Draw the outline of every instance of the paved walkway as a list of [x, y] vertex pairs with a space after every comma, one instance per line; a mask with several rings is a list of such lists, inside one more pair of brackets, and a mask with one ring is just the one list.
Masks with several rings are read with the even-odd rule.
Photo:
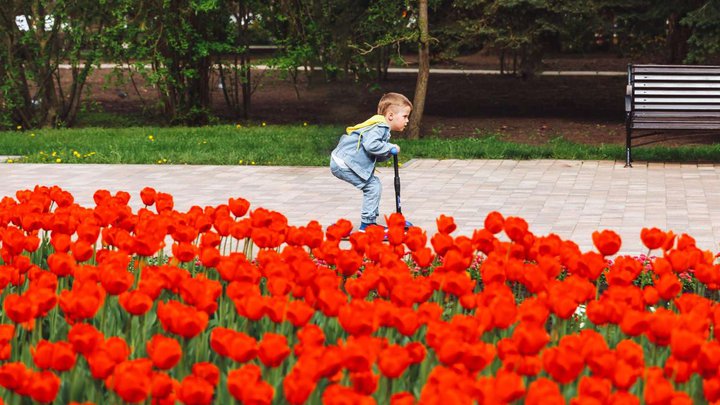
[[[643, 227], [657, 227], [679, 233], [687, 232], [696, 238], [699, 247], [717, 252], [720, 241], [720, 165], [674, 164], [635, 164], [633, 169], [625, 169], [622, 162], [542, 160], [521, 161], [503, 160], [413, 160], [401, 168], [403, 210], [410, 221], [428, 230], [430, 235], [436, 231], [435, 220], [440, 214], [453, 216], [459, 228], [454, 234], [471, 236], [474, 229], [481, 227], [487, 213], [496, 209], [506, 216], [521, 216], [529, 222], [531, 231], [538, 235], [553, 233], [576, 242], [584, 249], [592, 248], [591, 233], [599, 229], [613, 229], [624, 239], [622, 253], [632, 254], [645, 253], [638, 234]], [[361, 193], [333, 177], [327, 168], [307, 167], [121, 165], [79, 165], [0, 164], [0, 196], [13, 196], [16, 190], [30, 188], [37, 184], [59, 186], [71, 192], [82, 206], [93, 206], [92, 195], [96, 189], [123, 190], [132, 193], [131, 206], [140, 208], [139, 190], [146, 186], [174, 195], [177, 210], [185, 210], [194, 205], [204, 206], [226, 203], [229, 197], [244, 197], [254, 206], [280, 211], [295, 225], [303, 225], [315, 218], [326, 227], [340, 218], [358, 221]], [[393, 173], [391, 168], [380, 168], [384, 191], [380, 212], [389, 214], [394, 211]]]

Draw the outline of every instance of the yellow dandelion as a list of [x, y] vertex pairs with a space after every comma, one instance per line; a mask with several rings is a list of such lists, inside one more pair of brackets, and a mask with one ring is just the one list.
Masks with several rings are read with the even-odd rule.
[[56, 155], [57, 157], [57, 152], [55, 151], [54, 150], [51, 154], [51, 156], [55, 157]]
[[266, 126], [266, 122], [262, 122], [261, 126], [265, 127]]
[[242, 128], [242, 125], [238, 123], [237, 125], [236, 123], [236, 128]]
[[21, 130], [22, 128], [21, 124], [20, 126], [19, 124], [16, 128], [17, 130]]
[[243, 160], [239, 160], [239, 162], [237, 163], [242, 164], [243, 162]]
[[251, 161], [251, 165], [255, 165], [255, 161]]
[[303, 122], [303, 126], [308, 126], [308, 123], [307, 122]]
[[149, 139], [152, 143], [155, 139], [153, 135], [149, 135], [148, 137], [148, 141]]
[[30, 137], [35, 137], [35, 135], [36, 134], [32, 133], [31, 132]]
[[13, 163], [14, 162], [13, 159], [7, 159], [7, 161], [5, 162], [9, 163]]
[[62, 159], [61, 158], [58, 158], [54, 161], [57, 163], [63, 162], [62, 161]]

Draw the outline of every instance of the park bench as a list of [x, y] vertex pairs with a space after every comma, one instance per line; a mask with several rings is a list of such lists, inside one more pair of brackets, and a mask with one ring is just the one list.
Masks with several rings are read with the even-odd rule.
[[[628, 69], [628, 81], [625, 100], [626, 122], [626, 167], [631, 167], [632, 158], [631, 153], [632, 139], [645, 138], [645, 140], [634, 146], [641, 146], [674, 136], [701, 135], [717, 132], [720, 128], [720, 66], [662, 65], [637, 65], [629, 64]], [[663, 139], [658, 139], [657, 135], [664, 135]]]

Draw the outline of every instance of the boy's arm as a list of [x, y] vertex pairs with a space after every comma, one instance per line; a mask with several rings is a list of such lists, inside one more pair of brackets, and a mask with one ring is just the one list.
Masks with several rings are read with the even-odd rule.
[[385, 127], [376, 126], [363, 134], [363, 146], [368, 153], [378, 157], [389, 157], [391, 149], [396, 146], [382, 138], [385, 133]]

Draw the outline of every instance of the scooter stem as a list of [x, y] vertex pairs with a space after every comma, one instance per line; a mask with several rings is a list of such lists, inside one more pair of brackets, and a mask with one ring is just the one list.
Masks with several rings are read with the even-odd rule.
[[401, 188], [399, 175], [398, 160], [396, 152], [393, 156], [394, 174], [395, 174], [394, 179], [394, 183], [396, 202], [396, 212], [400, 214], [402, 213], [401, 208], [401, 198], [400, 196]]

